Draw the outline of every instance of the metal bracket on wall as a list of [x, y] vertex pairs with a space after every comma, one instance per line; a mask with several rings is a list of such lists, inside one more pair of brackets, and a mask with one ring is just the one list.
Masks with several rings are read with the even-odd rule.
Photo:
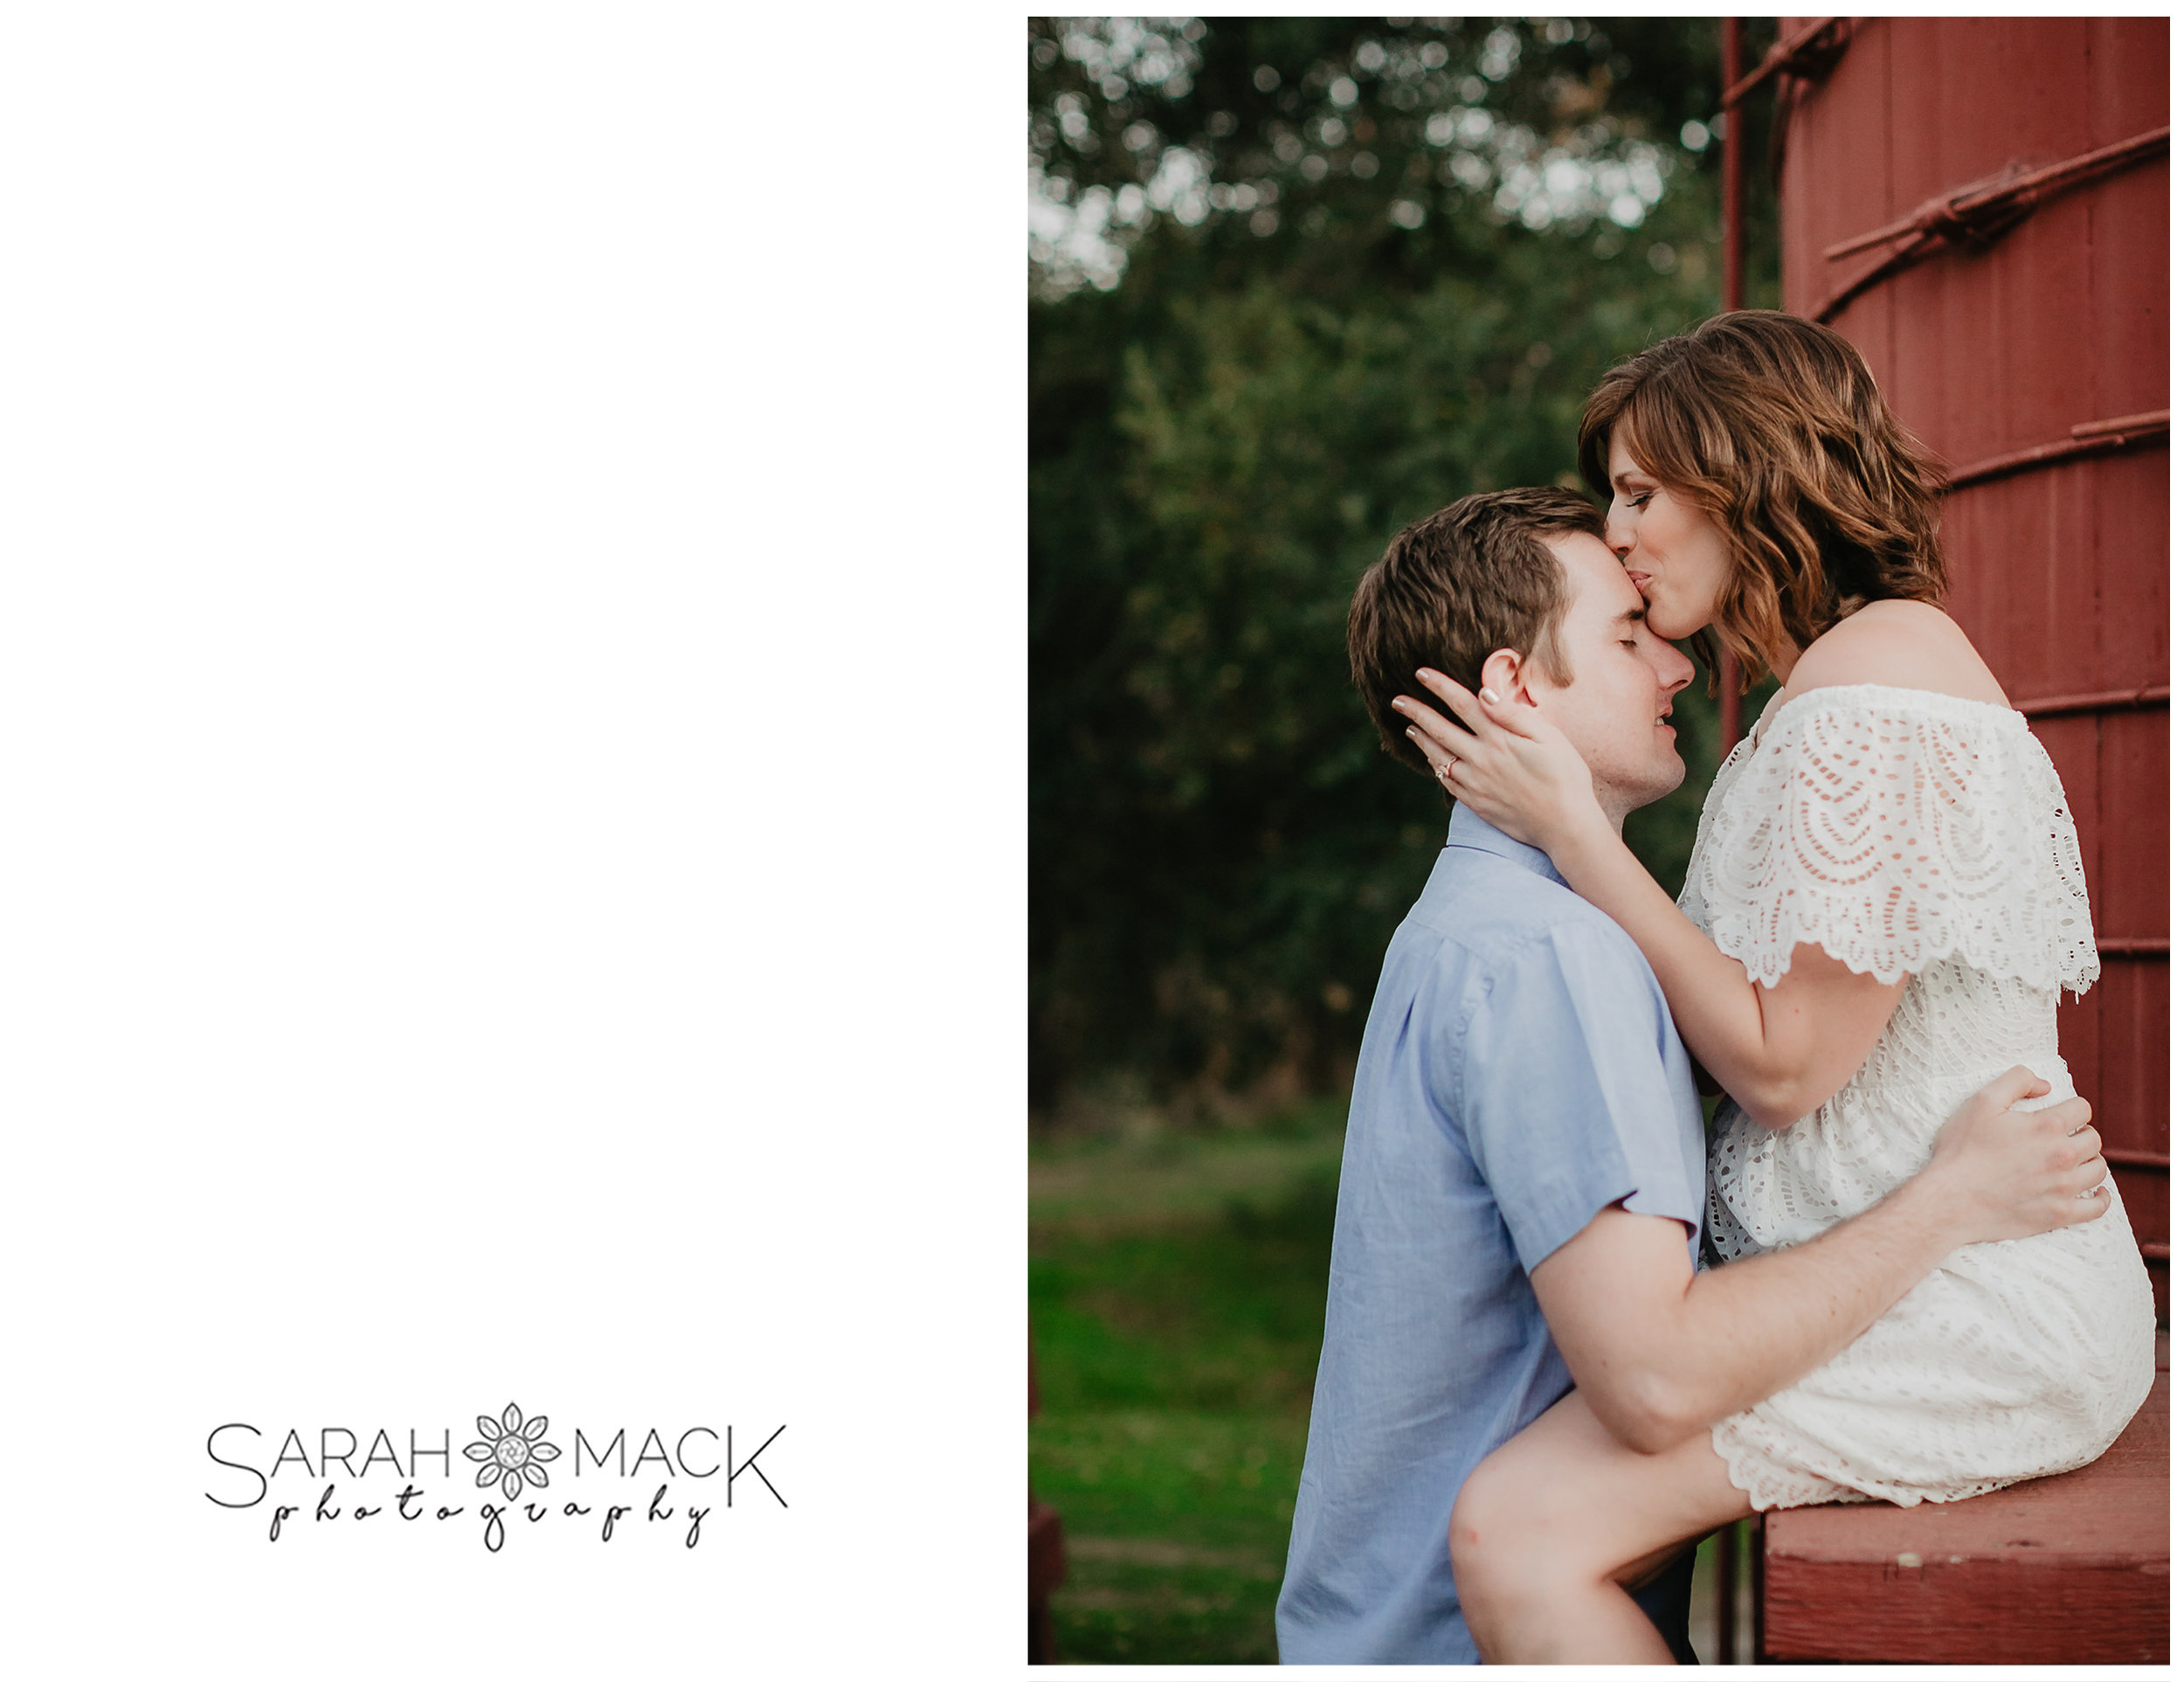
[[2167, 444], [2169, 434], [2169, 411], [2164, 410], [2075, 425], [2069, 438], [2005, 453], [1952, 471], [1945, 489], [1952, 492], [2006, 476], [2098, 454], [2116, 453]]
[[1780, 73], [1817, 80], [1831, 69], [1849, 42], [1850, 20], [1843, 17], [1823, 17], [1770, 47], [1756, 67], [1724, 91], [1723, 110], [1732, 109], [1767, 80]]
[[2169, 688], [2166, 683], [2132, 689], [2120, 689], [2038, 697], [2012, 703], [2015, 709], [2027, 717], [2058, 716], [2088, 712], [2108, 712], [2156, 708], [2166, 709], [2169, 704]]
[[2044, 202], [2128, 168], [2168, 156], [2169, 128], [2166, 125], [2142, 135], [2036, 170], [2016, 170], [1964, 186], [1929, 200], [1912, 213], [1882, 228], [1828, 247], [1822, 255], [1831, 263], [1877, 246], [1897, 242], [1896, 249], [1830, 294], [1812, 318], [1825, 322], [1871, 287], [1952, 246], [1989, 245]]
[[[1824, 17], [1814, 20], [1794, 35], [1776, 40], [1749, 74], [1738, 74], [1724, 89], [1722, 114], [1733, 118], [1742, 102], [1773, 79], [1784, 85], [1774, 107], [1767, 147], [1770, 173], [1779, 187], [1785, 151], [1787, 114], [1802, 93], [1823, 81], [1838, 62], [1863, 20], [1851, 17]], [[1741, 19], [1724, 19], [1724, 24], [1733, 29], [1741, 26]]]

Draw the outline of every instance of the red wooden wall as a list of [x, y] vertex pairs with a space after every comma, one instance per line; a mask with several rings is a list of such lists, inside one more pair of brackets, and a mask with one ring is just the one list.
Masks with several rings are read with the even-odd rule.
[[[1955, 473], [1942, 531], [1954, 579], [1950, 606], [2047, 748], [2064, 784], [2084, 848], [2104, 975], [2083, 1003], [2063, 1005], [2062, 1048], [2099, 1127], [2166, 1312], [2167, 1250], [2167, 21], [2162, 18], [1900, 18], [1837, 19], [1784, 87], [1780, 189], [1785, 308], [1826, 321], [1859, 345], [1901, 418]], [[1901, 234], [1852, 253], [1839, 248], [1972, 189], [2065, 165], [2015, 225]], [[1781, 19], [1785, 42], [1822, 19]]]

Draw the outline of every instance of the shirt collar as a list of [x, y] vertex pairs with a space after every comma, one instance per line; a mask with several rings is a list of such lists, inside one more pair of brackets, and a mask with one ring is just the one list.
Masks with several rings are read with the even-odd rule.
[[1567, 886], [1545, 852], [1511, 838], [1459, 803], [1451, 811], [1447, 846], [1478, 851], [1503, 857], [1559, 885]]

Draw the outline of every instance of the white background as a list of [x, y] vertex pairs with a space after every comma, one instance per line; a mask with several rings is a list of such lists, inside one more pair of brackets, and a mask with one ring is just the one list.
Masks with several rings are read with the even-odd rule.
[[[6, 1649], [24, 1676], [992, 1675], [1023, 1657], [1023, 494], [1021, 20], [637, 6], [17, 7], [0, 27], [0, 1116], [4, 1138]], [[304, 1526], [268, 1546], [265, 1517], [212, 1506], [211, 1427], [457, 1428], [512, 1401], [556, 1424], [790, 1429], [764, 1462], [789, 1510], [745, 1480], [695, 1551], [640, 1532], [612, 1547]]]

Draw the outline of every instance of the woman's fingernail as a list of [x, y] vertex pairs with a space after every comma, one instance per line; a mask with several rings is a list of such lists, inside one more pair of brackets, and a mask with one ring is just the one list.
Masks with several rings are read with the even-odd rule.
[[1414, 728], [1406, 728], [1406, 733], [1407, 737], [1416, 740], [1418, 735], [1418, 730]]
[[1500, 704], [1500, 698], [1498, 694], [1490, 689], [1482, 688], [1479, 692], [1479, 697], [1482, 701], [1489, 704]]

